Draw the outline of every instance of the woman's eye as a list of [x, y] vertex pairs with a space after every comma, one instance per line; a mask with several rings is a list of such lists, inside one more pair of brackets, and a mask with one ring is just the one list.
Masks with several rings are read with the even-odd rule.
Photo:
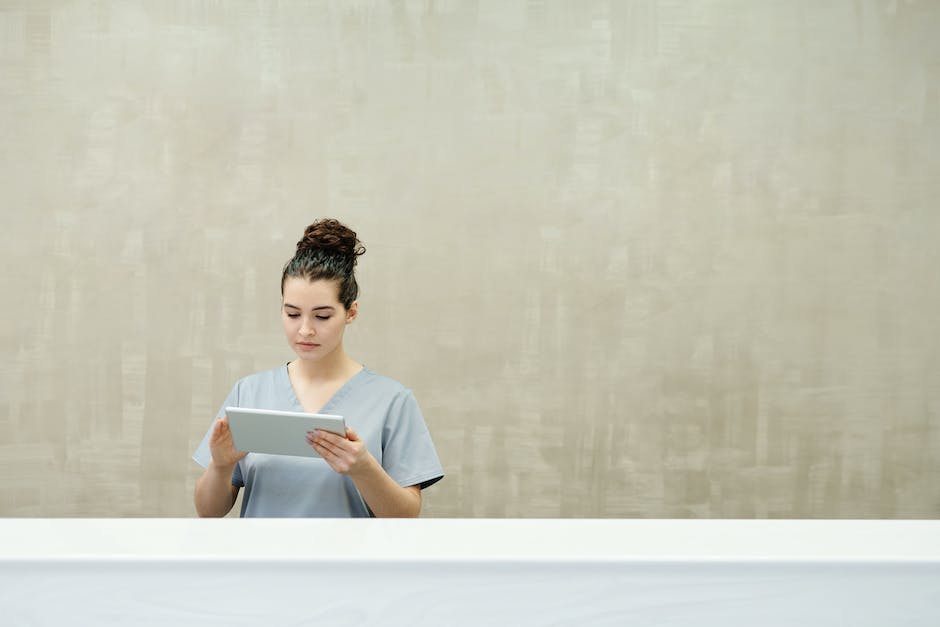
[[329, 316], [323, 316], [319, 315], [315, 317], [320, 320], [327, 320], [331, 317]]
[[295, 314], [297, 313], [293, 314], [287, 314], [288, 317], [293, 319], [299, 317], [299, 314]]

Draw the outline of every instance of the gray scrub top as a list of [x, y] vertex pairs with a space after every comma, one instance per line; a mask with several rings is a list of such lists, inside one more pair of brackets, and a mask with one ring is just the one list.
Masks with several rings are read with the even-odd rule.
[[[444, 473], [423, 417], [411, 391], [392, 379], [363, 368], [340, 388], [319, 412], [342, 415], [390, 477], [402, 486], [428, 487], [442, 478]], [[334, 472], [323, 459], [250, 453], [235, 467], [231, 484], [244, 488], [241, 513], [242, 517], [368, 517], [372, 514], [350, 477]], [[223, 415], [226, 406], [294, 411], [305, 411], [295, 395], [286, 366], [250, 375], [237, 382], [221, 407], [217, 418]], [[192, 458], [205, 468], [211, 459], [209, 445], [211, 425]]]

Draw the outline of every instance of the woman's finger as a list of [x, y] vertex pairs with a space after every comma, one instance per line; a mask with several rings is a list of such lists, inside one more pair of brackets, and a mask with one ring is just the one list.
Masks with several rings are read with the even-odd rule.
[[316, 431], [307, 433], [306, 438], [307, 442], [317, 450], [324, 449], [328, 443], [322, 436], [322, 432]]

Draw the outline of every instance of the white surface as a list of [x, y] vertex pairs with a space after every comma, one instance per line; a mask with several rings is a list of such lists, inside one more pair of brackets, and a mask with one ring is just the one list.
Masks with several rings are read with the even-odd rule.
[[460, 625], [647, 625], [717, 625], [740, 624], [789, 625], [940, 625], [940, 521], [514, 520], [186, 520], [0, 519], [0, 603], [6, 624], [282, 625], [303, 624]]

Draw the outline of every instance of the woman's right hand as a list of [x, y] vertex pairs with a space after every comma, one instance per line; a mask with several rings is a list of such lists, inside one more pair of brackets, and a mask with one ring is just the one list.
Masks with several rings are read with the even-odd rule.
[[210, 437], [209, 444], [212, 460], [216, 466], [223, 467], [233, 467], [239, 461], [245, 457], [247, 453], [236, 450], [232, 438], [227, 418], [227, 416], [221, 416], [215, 423]]

